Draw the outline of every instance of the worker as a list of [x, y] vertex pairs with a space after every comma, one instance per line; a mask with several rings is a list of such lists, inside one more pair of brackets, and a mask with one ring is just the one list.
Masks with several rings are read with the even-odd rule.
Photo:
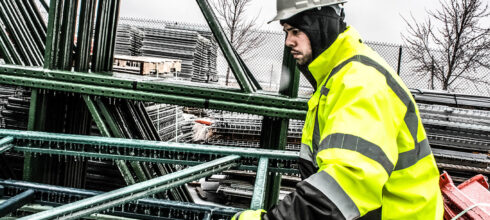
[[285, 43], [296, 60], [300, 70], [316, 90], [308, 102], [308, 110], [303, 130], [300, 157], [300, 171], [303, 181], [297, 184], [295, 191], [288, 195], [280, 202], [269, 210], [249, 210], [236, 214], [232, 219], [245, 220], [265, 219], [270, 220], [299, 219], [303, 220], [340, 219], [443, 219], [443, 202], [439, 187], [439, 172], [429, 145], [416, 104], [410, 92], [399, 77], [380, 56], [365, 44], [355, 29], [345, 25], [343, 8], [344, 0], [277, 0], [277, 15], [273, 21], [279, 20], [287, 35]]

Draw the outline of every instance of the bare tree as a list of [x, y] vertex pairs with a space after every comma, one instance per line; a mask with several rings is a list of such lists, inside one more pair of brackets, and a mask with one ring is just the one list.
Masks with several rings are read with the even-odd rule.
[[[212, 0], [212, 5], [222, 23], [225, 27], [224, 28], [228, 35], [229, 40], [237, 52], [245, 61], [255, 55], [255, 49], [259, 47], [264, 43], [265, 35], [258, 31], [257, 30], [261, 27], [257, 23], [258, 16], [255, 16], [251, 19], [247, 19], [247, 8], [249, 7], [252, 0]], [[226, 76], [226, 85], [228, 85], [229, 81], [230, 68], [228, 68]]]
[[[417, 22], [413, 15], [410, 23], [405, 17], [404, 19], [408, 26], [408, 35], [403, 37], [405, 42], [408, 46], [411, 61], [416, 61], [415, 71], [424, 76], [429, 75], [431, 79], [430, 86], [434, 89], [436, 84], [441, 86], [440, 89], [452, 91], [460, 89], [469, 82], [474, 84], [477, 89], [486, 88], [490, 85], [490, 42], [490, 25], [486, 24], [482, 25], [481, 19], [490, 15], [488, 4], [484, 4], [482, 0], [440, 0], [441, 9], [433, 11], [428, 11], [429, 17], [425, 22]], [[486, 75], [482, 70], [487, 71]]]

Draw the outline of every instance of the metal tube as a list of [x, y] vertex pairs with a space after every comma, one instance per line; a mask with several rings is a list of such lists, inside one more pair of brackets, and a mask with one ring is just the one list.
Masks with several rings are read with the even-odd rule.
[[5, 84], [24, 86], [34, 88], [56, 90], [61, 91], [78, 93], [86, 95], [92, 95], [151, 102], [178, 105], [192, 107], [206, 108], [223, 110], [235, 112], [249, 113], [252, 114], [283, 118], [300, 119], [305, 119], [306, 111], [302, 110], [282, 108], [273, 107], [226, 101], [216, 100], [205, 98], [196, 98], [179, 95], [165, 94], [124, 89], [102, 87], [100, 86], [86, 85], [79, 83], [70, 83], [26, 77], [11, 76], [3, 75], [0, 79], [0, 83]]
[[41, 50], [37, 46], [35, 41], [35, 37], [32, 35], [32, 31], [30, 29], [27, 25], [27, 23], [22, 15], [16, 2], [12, 0], [6, 0], [5, 5], [8, 13], [9, 11], [11, 18], [14, 23], [15, 27], [12, 27], [18, 29], [18, 33], [20, 38], [23, 42], [16, 42], [19, 44], [24, 44], [24, 45], [29, 53], [25, 55], [29, 57], [33, 60], [32, 65], [41, 66], [43, 61]]
[[203, 164], [160, 177], [112, 191], [95, 196], [66, 205], [62, 206], [43, 212], [22, 218], [19, 218], [24, 220], [31, 219], [51, 219], [55, 218], [64, 219], [73, 219], [78, 218], [139, 199], [186, 183], [203, 177], [211, 174], [218, 173], [231, 168], [237, 165], [236, 162], [241, 157], [234, 155], [225, 157]]
[[[80, 197], [84, 198], [99, 195], [103, 193], [103, 192], [89, 190], [70, 188], [43, 184], [12, 180], [0, 180], [0, 196], [2, 196], [1, 191], [4, 187], [8, 189], [31, 189], [38, 193], [44, 194], [45, 193], [51, 193], [55, 195], [61, 195], [66, 198], [71, 196], [76, 197]], [[169, 209], [186, 210], [201, 212], [207, 212], [220, 215], [229, 215], [231, 216], [240, 211], [244, 211], [242, 209], [226, 207], [219, 207], [204, 205], [199, 205], [192, 203], [180, 202], [176, 201], [153, 199], [148, 199], [146, 198], [137, 200], [137, 203], [142, 206], [151, 206], [164, 207]]]
[[86, 72], [89, 70], [90, 55], [92, 44], [93, 28], [93, 23], [95, 16], [95, 12], [96, 0], [81, 0], [81, 5], [79, 21], [79, 27], [77, 37], [77, 46], [75, 54], [77, 58], [75, 61], [75, 71]]
[[214, 12], [207, 0], [196, 0], [213, 33], [221, 48], [229, 65], [237, 80], [242, 90], [246, 93], [251, 93], [255, 92], [255, 91], [246, 75], [245, 71], [241, 65], [239, 60], [237, 56], [233, 51], [232, 45], [229, 41]]
[[83, 98], [88, 108], [102, 135], [103, 136], [107, 137], [111, 137], [111, 134], [109, 130], [102, 119], [99, 113], [91, 99], [90, 96], [86, 95], [84, 95]]
[[267, 183], [268, 173], [268, 162], [269, 162], [268, 158], [260, 158], [259, 163], [257, 170], [256, 177], [253, 194], [250, 209], [254, 210], [259, 209], [264, 209], [265, 207], [265, 187]]
[[32, 36], [33, 37], [40, 55], [41, 61], [43, 57], [41, 54], [44, 53], [45, 47], [44, 49], [45, 34], [44, 36], [44, 40], [42, 36], [43, 32], [41, 32], [37, 25], [39, 21], [36, 20], [36, 17], [31, 9], [32, 9], [30, 4], [25, 1], [20, 0], [16, 0], [16, 2], [17, 6], [21, 8], [20, 13], [21, 13], [29, 31], [28, 31]]
[[34, 195], [35, 191], [30, 189], [9, 199], [0, 204], [0, 218], [5, 216], [15, 210], [34, 200]]
[[10, 65], [1, 65], [0, 75], [27, 76], [31, 78], [47, 79], [65, 82], [71, 82], [79, 84], [86, 84], [118, 88], [123, 88], [129, 90], [135, 90], [159, 93], [167, 93], [173, 95], [185, 95], [194, 97], [207, 98], [226, 101], [234, 101], [247, 104], [257, 104], [265, 106], [285, 108], [290, 109], [307, 110], [307, 99], [301, 98], [296, 98], [292, 99], [281, 95], [258, 92], [251, 94], [244, 94], [237, 90], [229, 89], [218, 89], [176, 84], [161, 82], [140, 82], [109, 76], [81, 73], [83, 72], [71, 72], [59, 70], [50, 70], [31, 67], [26, 67]]
[[27, 44], [27, 42], [23, 37], [19, 28], [15, 28], [19, 26], [14, 23], [14, 20], [11, 19], [13, 16], [10, 12], [7, 7], [7, 2], [5, 1], [0, 1], [0, 18], [4, 21], [2, 22], [6, 25], [10, 35], [19, 46], [17, 47], [20, 51], [19, 55], [21, 55], [24, 59], [26, 64], [29, 65], [33, 65], [34, 63], [28, 51], [29, 47]]
[[45, 46], [44, 65], [44, 69], [52, 69], [56, 66], [57, 52], [58, 46], [57, 44], [59, 36], [60, 29], [59, 25], [60, 9], [62, 6], [62, 1], [56, 0], [50, 0], [49, 13], [47, 31], [47, 37]]
[[73, 63], [73, 50], [74, 36], [77, 16], [78, 0], [64, 1], [63, 17], [61, 23], [61, 30], [64, 30], [61, 32], [60, 45], [60, 62], [58, 68], [65, 70], [71, 71]]
[[14, 146], [11, 143], [13, 142], [14, 138], [10, 136], [7, 136], [0, 140], [0, 154], [4, 153], [4, 152], [9, 150]]
[[141, 140], [114, 138], [90, 136], [65, 134], [48, 133], [44, 132], [21, 131], [6, 129], [0, 129], [0, 136], [4, 137], [11, 136], [19, 140], [44, 141], [76, 144], [101, 146], [113, 146], [117, 148], [139, 149], [154, 150], [162, 150], [176, 152], [181, 152], [196, 153], [212, 155], [239, 155], [245, 157], [259, 158], [264, 157], [271, 159], [293, 160], [297, 160], [299, 156], [298, 152], [274, 150], [260, 149], [238, 148], [213, 145], [203, 145], [179, 143]]

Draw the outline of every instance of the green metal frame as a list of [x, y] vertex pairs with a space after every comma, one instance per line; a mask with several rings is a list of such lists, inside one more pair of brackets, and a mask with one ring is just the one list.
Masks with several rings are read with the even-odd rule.
[[38, 220], [59, 218], [62, 219], [78, 219], [85, 216], [133, 201], [150, 196], [157, 193], [167, 190], [204, 177], [230, 169], [238, 165], [237, 160], [241, 158], [235, 155], [231, 155], [226, 157], [222, 158], [179, 171], [167, 175], [119, 189], [62, 206], [49, 210], [25, 217], [19, 219], [40, 219]]
[[[33, 88], [31, 108], [29, 114], [29, 131], [43, 127], [45, 108], [41, 92], [47, 90], [81, 94], [103, 136], [119, 136], [104, 106], [96, 96], [152, 102], [246, 113], [264, 116], [262, 128], [261, 145], [264, 149], [247, 149], [167, 143], [160, 143], [130, 140], [17, 131], [0, 130], [0, 137], [4, 137], [0, 143], [0, 150], [20, 151], [25, 153], [24, 178], [29, 181], [31, 172], [32, 154], [44, 154], [116, 160], [128, 183], [134, 183], [129, 170], [122, 160], [180, 164], [190, 166], [199, 165], [220, 156], [238, 155], [243, 158], [254, 158], [258, 164], [248, 162], [239, 165], [237, 169], [256, 170], [257, 174], [251, 208], [269, 208], [277, 202], [282, 177], [276, 173], [299, 173], [292, 165], [298, 158], [298, 153], [282, 151], [286, 144], [289, 119], [305, 119], [307, 104], [305, 99], [297, 98], [299, 83], [299, 73], [294, 60], [286, 48], [284, 52], [284, 67], [279, 94], [269, 94], [262, 91], [259, 85], [227, 39], [225, 33], [207, 0], [196, 0], [240, 86], [240, 90], [228, 89], [219, 89], [164, 83], [157, 83], [120, 79], [113, 76], [87, 73], [92, 32], [88, 23], [96, 22], [94, 51], [92, 72], [99, 73], [110, 71], [114, 49], [115, 31], [119, 9], [119, 1], [106, 2], [97, 6], [94, 0], [77, 0], [70, 3], [54, 0], [50, 3], [47, 34], [43, 35], [45, 26], [37, 20], [31, 20], [34, 37], [23, 29], [16, 30], [21, 39], [16, 40], [26, 42], [22, 52], [12, 48], [6, 33], [0, 32], [0, 49], [8, 62], [20, 64], [24, 64], [23, 59], [27, 59], [27, 64], [39, 64], [44, 58], [44, 69], [13, 65], [0, 65], [0, 84], [16, 85]], [[74, 72], [52, 69], [70, 69], [72, 62], [73, 38], [75, 20], [75, 7], [81, 6], [79, 20], [84, 22], [78, 30], [80, 46], [76, 48], [76, 58], [75, 69], [80, 72]], [[153, 157], [123, 154], [132, 149], [159, 152], [160, 157]], [[81, 145], [90, 146], [103, 146], [98, 149], [112, 147], [120, 154], [109, 152], [92, 152], [88, 149], [81, 149]], [[63, 146], [70, 144], [76, 148], [57, 149], [38, 144], [42, 142], [59, 143]], [[44, 57], [24, 56], [29, 50], [35, 55], [43, 49], [38, 39], [46, 39]], [[0, 9], [12, 16], [18, 12], [9, 4], [0, 4]], [[191, 159], [176, 159], [179, 154], [191, 155]], [[9, 20], [10, 16], [3, 17], [14, 25], [21, 23], [17, 20]], [[36, 13], [33, 8], [25, 7], [30, 14]], [[7, 144], [13, 138], [14, 144]], [[66, 28], [68, 32], [61, 33]], [[95, 21], [96, 10], [98, 14]]]

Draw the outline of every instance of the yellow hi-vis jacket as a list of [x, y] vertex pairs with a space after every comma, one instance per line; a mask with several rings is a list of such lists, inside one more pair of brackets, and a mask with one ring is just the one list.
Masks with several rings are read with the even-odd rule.
[[303, 130], [301, 154], [301, 170], [306, 179], [298, 184], [297, 190], [268, 212], [263, 219], [408, 219], [439, 220], [443, 218], [443, 203], [439, 185], [439, 173], [424, 130], [416, 104], [411, 94], [402, 81], [379, 55], [363, 43], [358, 34], [352, 27], [348, 27], [329, 48], [309, 65], [309, 69], [317, 82], [318, 87], [308, 103], [309, 108]]

